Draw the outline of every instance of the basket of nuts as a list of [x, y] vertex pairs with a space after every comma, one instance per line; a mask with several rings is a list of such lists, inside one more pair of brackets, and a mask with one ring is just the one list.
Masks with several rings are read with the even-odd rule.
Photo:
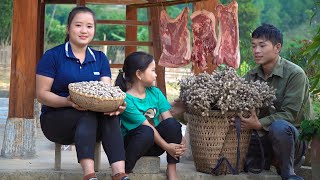
[[68, 87], [71, 99], [75, 103], [81, 107], [92, 111], [101, 112], [109, 112], [116, 111], [119, 107], [119, 106], [123, 104], [126, 95], [119, 87], [110, 85], [101, 81], [83, 81], [85, 82], [69, 83]]

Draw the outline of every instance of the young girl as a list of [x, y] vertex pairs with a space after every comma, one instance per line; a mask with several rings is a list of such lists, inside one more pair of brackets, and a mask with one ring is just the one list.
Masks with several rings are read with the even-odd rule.
[[83, 170], [84, 180], [97, 180], [94, 169], [94, 152], [96, 140], [102, 140], [102, 144], [111, 165], [112, 171], [112, 179], [117, 180], [129, 180], [129, 178], [125, 173], [125, 154], [123, 140], [121, 133], [118, 114], [124, 110], [126, 106], [121, 106], [118, 111], [109, 113], [101, 113], [89, 111], [83, 109], [69, 99], [68, 84], [74, 82], [99, 80], [110, 84], [111, 76], [109, 63], [107, 58], [102, 52], [94, 50], [88, 47], [94, 36], [96, 22], [94, 13], [89, 8], [83, 7], [76, 7], [70, 13], [68, 19], [66, 43], [53, 48], [47, 51], [40, 60], [37, 68], [36, 83], [36, 92], [37, 98], [42, 105], [42, 113], [40, 117], [41, 127], [45, 136], [51, 141], [62, 144], [75, 144], [77, 153], [78, 160]]
[[126, 173], [131, 173], [138, 159], [143, 156], [159, 156], [166, 151], [168, 164], [166, 173], [169, 180], [174, 180], [178, 179], [176, 169], [176, 165], [179, 161], [180, 156], [182, 156], [186, 149], [185, 140], [182, 135], [180, 123], [175, 120], [169, 111], [171, 107], [165, 97], [159, 89], [154, 86], [154, 82], [157, 76], [155, 72], [155, 62], [153, 56], [150, 55], [143, 52], [134, 52], [125, 59], [123, 67], [123, 72], [120, 72], [116, 80], [116, 85], [126, 92], [127, 96], [125, 100], [127, 104], [125, 111], [120, 115], [122, 132], [124, 136], [125, 149], [126, 153]]

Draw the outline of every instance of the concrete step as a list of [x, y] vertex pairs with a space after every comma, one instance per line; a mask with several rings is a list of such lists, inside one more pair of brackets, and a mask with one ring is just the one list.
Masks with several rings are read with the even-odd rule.
[[[33, 171], [27, 170], [5, 170], [7, 171], [0, 170], [0, 179], [3, 180], [79, 180], [83, 178], [81, 171], [64, 171], [42, 170], [31, 170]], [[219, 180], [253, 180], [251, 179], [258, 180], [281, 180], [281, 178], [271, 172], [264, 172], [258, 175], [254, 174], [227, 175], [215, 176], [198, 172], [179, 172], [179, 176], [181, 180], [210, 180], [214, 179]], [[160, 173], [154, 174], [140, 174], [134, 173], [130, 174], [130, 180], [166, 180], [165, 172], [161, 171]], [[100, 180], [111, 180], [110, 173], [98, 172], [97, 175]]]
[[[79, 180], [83, 178], [81, 170], [66, 170], [56, 171], [52, 169], [43, 170], [23, 170], [0, 170], [0, 180]], [[277, 175], [274, 171], [264, 171], [259, 174], [245, 173], [241, 173], [238, 175], [226, 175], [214, 176], [207, 174], [195, 171], [194, 167], [191, 162], [185, 162], [177, 165], [177, 167], [180, 180], [210, 180], [214, 179], [217, 180], [281, 180], [281, 177]], [[130, 180], [166, 180], [165, 167], [161, 167], [159, 173], [130, 173]], [[311, 167], [302, 166], [302, 168], [296, 173], [301, 176], [306, 180], [311, 180]], [[97, 175], [100, 180], [111, 180], [111, 173], [110, 169], [108, 169], [97, 173]]]

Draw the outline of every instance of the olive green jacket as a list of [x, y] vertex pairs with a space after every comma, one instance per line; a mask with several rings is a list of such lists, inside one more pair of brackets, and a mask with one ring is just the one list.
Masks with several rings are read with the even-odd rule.
[[258, 116], [261, 124], [266, 131], [273, 121], [278, 120], [285, 120], [290, 122], [296, 126], [296, 127], [300, 127], [300, 122], [305, 119], [313, 119], [313, 112], [311, 104], [309, 89], [309, 83], [308, 78], [305, 73], [303, 69], [297, 65], [283, 58], [279, 57], [279, 58], [272, 72], [269, 77], [265, 78], [261, 65], [258, 66], [247, 73], [244, 77], [247, 81], [255, 81], [260, 80], [268, 83], [268, 85], [274, 87], [276, 90], [276, 98], [277, 98], [274, 102], [274, 108], [269, 107], [261, 108]]

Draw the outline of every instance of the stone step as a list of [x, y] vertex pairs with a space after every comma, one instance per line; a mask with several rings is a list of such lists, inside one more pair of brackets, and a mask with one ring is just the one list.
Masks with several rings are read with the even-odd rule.
[[160, 172], [160, 157], [144, 156], [145, 157], [141, 157], [137, 162], [133, 170], [133, 173], [140, 174], [156, 174]]
[[[81, 171], [64, 171], [42, 170], [35, 170], [31, 171], [25, 170], [11, 170], [1, 171], [0, 169], [0, 173], [1, 179], [8, 180], [78, 180], [83, 178]], [[220, 180], [253, 180], [251, 179], [258, 180], [280, 180], [282, 179], [278, 176], [269, 172], [264, 172], [258, 175], [254, 174], [227, 175], [215, 176], [198, 172], [184, 172], [179, 174], [179, 178], [182, 180], [213, 180], [211, 179]], [[166, 180], [165, 172], [161, 172], [156, 174], [140, 174], [134, 173], [130, 174], [130, 180]], [[97, 172], [98, 180], [111, 180], [110, 173]]]
[[[0, 172], [0, 179], [7, 180], [78, 180], [83, 178], [81, 170], [62, 169], [61, 171], [56, 171], [52, 169], [36, 169], [30, 170], [18, 169], [14, 170], [2, 169]], [[246, 173], [241, 173], [238, 175], [226, 175], [214, 176], [196, 171], [192, 162], [182, 162], [177, 165], [177, 169], [180, 180], [213, 180], [211, 179], [220, 180], [281, 180], [281, 177], [274, 172], [274, 170], [268, 171], [264, 171], [260, 174]], [[152, 159], [156, 161], [161, 160], [153, 157], [143, 157], [142, 160], [137, 163], [137, 169], [133, 171], [135, 172], [130, 174], [130, 180], [166, 180], [165, 170], [166, 168], [162, 163], [159, 170], [158, 168], [158, 162], [154, 163], [150, 166], [157, 166], [153, 168], [145, 170], [143, 166], [149, 166], [150, 162], [146, 162]], [[296, 173], [301, 176], [306, 180], [311, 180], [311, 167], [302, 166], [302, 168]], [[109, 168], [96, 173], [100, 180], [111, 180], [111, 173]], [[156, 171], [157, 170], [160, 172], [156, 173], [146, 173], [147, 171], [152, 172]], [[140, 167], [143, 170], [139, 170]], [[140, 171], [141, 173], [136, 173]]]

